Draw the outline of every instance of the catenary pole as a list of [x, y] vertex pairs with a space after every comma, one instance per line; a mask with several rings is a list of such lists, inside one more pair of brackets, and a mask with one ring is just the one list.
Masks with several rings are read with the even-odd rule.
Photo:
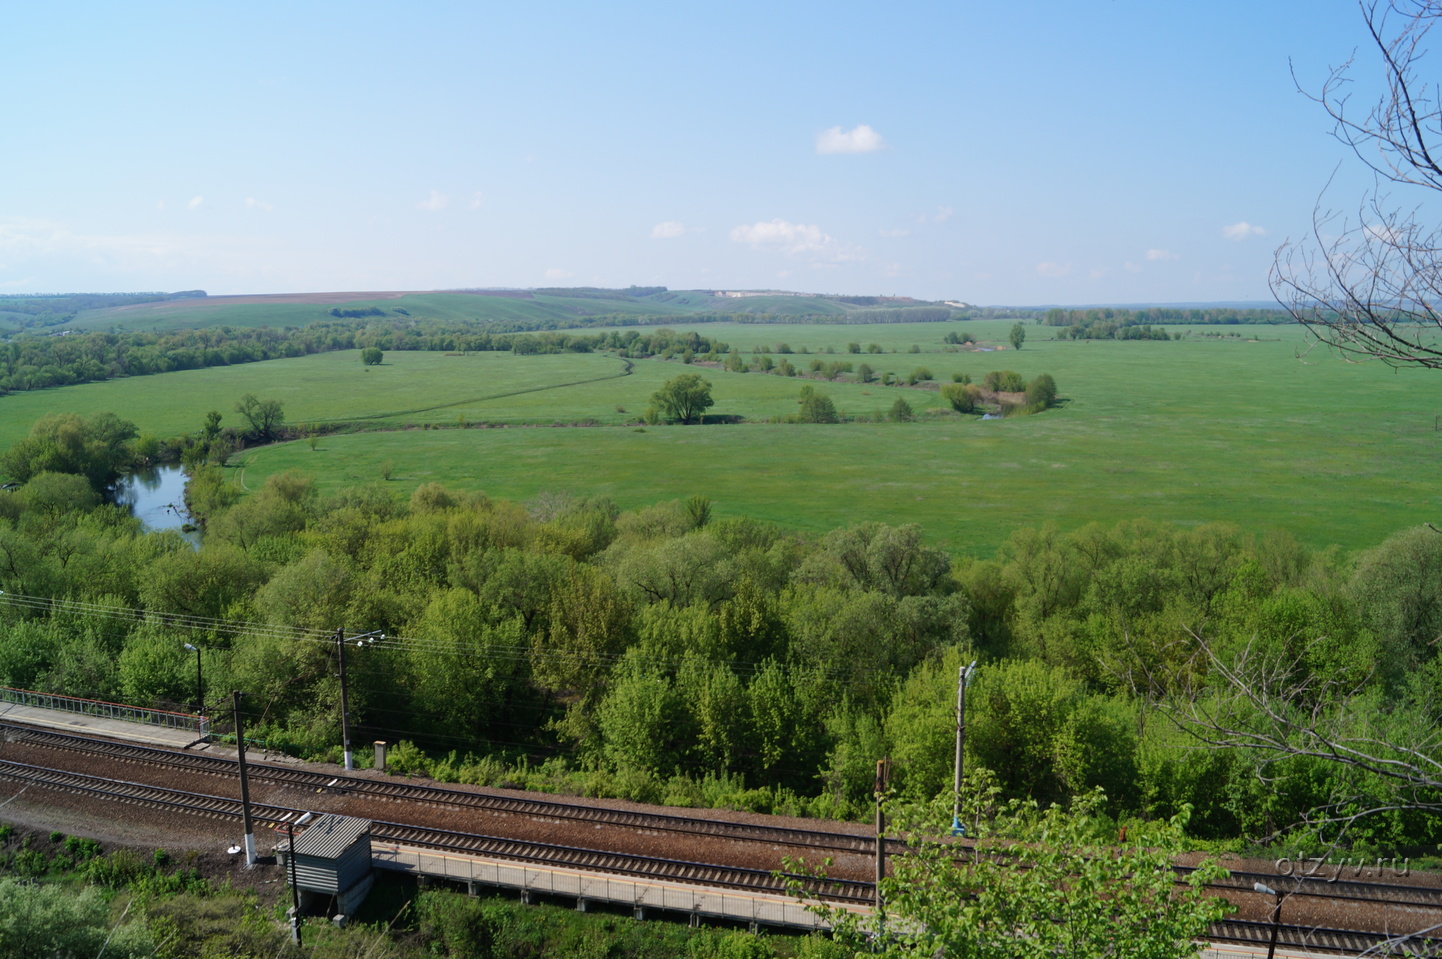
[[976, 665], [975, 659], [969, 666], [963, 667], [959, 666], [956, 714], [953, 820], [952, 829], [954, 835], [964, 835], [965, 828], [960, 819], [961, 794], [963, 778], [965, 727], [966, 689]]
[[340, 703], [342, 727], [344, 763], [344, 768], [349, 771], [354, 769], [352, 749], [350, 737], [345, 655], [345, 640], [343, 628], [336, 630], [335, 637], [338, 649], [340, 693]]
[[242, 692], [232, 691], [235, 729], [237, 740], [238, 763], [241, 793], [244, 830], [244, 847], [247, 866], [254, 866], [257, 861], [253, 822], [251, 812], [245, 752], [245, 739], [241, 711]]

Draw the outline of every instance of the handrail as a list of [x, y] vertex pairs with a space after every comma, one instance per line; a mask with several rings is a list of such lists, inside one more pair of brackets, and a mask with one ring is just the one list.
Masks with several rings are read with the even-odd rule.
[[194, 731], [199, 738], [207, 734], [208, 719], [202, 715], [93, 700], [58, 694], [0, 686], [0, 701], [21, 705], [129, 722]]

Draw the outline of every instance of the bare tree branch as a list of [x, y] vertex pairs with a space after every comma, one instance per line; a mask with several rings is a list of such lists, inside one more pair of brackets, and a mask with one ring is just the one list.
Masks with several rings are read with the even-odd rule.
[[1257, 775], [1263, 782], [1276, 780], [1278, 764], [1299, 757], [1323, 760], [1360, 776], [1339, 778], [1329, 801], [1308, 814], [1300, 825], [1337, 842], [1359, 821], [1390, 811], [1442, 811], [1442, 733], [1415, 720], [1401, 730], [1399, 716], [1361, 706], [1371, 676], [1347, 683], [1319, 678], [1306, 664], [1312, 643], [1288, 657], [1264, 654], [1253, 641], [1225, 658], [1210, 639], [1194, 632], [1191, 636], [1202, 669], [1191, 668], [1160, 706], [1180, 728], [1208, 747], [1241, 750], [1255, 757]]
[[1442, 16], [1442, 0], [1362, 0], [1360, 6], [1369, 36], [1380, 56], [1385, 82], [1380, 98], [1359, 117], [1351, 102], [1356, 54], [1330, 72], [1317, 95], [1298, 89], [1324, 109], [1334, 122], [1332, 134], [1376, 174], [1377, 183], [1352, 218], [1320, 204], [1314, 209], [1311, 238], [1279, 247], [1268, 282], [1277, 301], [1319, 340], [1350, 360], [1377, 359], [1392, 366], [1442, 369], [1442, 232], [1419, 220], [1420, 208], [1397, 209], [1383, 185], [1387, 183], [1442, 192], [1442, 167], [1437, 146], [1442, 137], [1442, 110], [1435, 85], [1420, 79], [1419, 65], [1426, 53], [1423, 43], [1433, 23]]

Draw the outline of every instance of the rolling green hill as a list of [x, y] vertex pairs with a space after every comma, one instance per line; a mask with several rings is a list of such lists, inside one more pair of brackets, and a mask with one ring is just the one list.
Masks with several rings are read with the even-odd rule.
[[[79, 297], [59, 297], [55, 308], [66, 307], [69, 312], [48, 314], [38, 324], [51, 326], [63, 316], [69, 316], [62, 328], [75, 330], [152, 331], [161, 332], [219, 326], [246, 327], [298, 327], [333, 317], [332, 311], [378, 311], [377, 318], [414, 317], [513, 325], [517, 327], [586, 325], [603, 316], [614, 320], [654, 318], [705, 320], [708, 314], [733, 314], [772, 317], [840, 317], [887, 311], [928, 309], [940, 319], [952, 312], [921, 301], [815, 295], [720, 296], [710, 291], [673, 291], [649, 287], [633, 293], [625, 290], [443, 291], [401, 293], [328, 293], [249, 296], [188, 297], [75, 310]], [[37, 323], [37, 317], [17, 314], [20, 322]]]

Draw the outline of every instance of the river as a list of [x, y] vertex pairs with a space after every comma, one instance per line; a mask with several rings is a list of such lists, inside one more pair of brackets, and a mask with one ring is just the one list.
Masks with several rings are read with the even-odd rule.
[[174, 529], [197, 548], [201, 544], [198, 530], [187, 531], [182, 528], [192, 521], [185, 511], [184, 495], [187, 478], [182, 467], [178, 465], [162, 465], [136, 471], [123, 477], [116, 487], [113, 497], [115, 503], [128, 508], [133, 516], [139, 519], [147, 531]]

